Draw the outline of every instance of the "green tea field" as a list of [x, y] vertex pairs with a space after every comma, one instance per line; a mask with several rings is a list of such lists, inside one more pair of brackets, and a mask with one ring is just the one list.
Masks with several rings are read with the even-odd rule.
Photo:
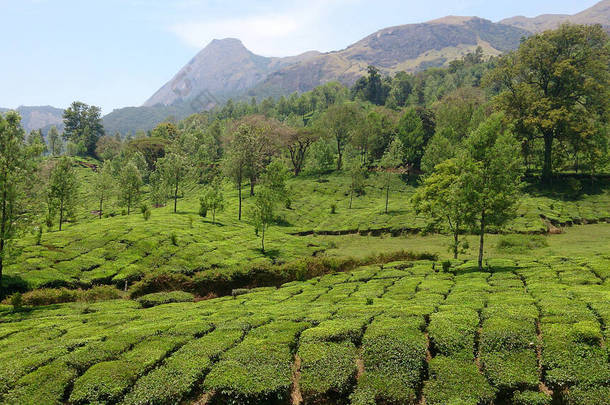
[[236, 292], [233, 296], [204, 301], [165, 304], [149, 296], [149, 309], [132, 300], [53, 305], [14, 313], [7, 306], [0, 314], [0, 393], [3, 404], [106, 403], [136, 404], [211, 403], [224, 404], [295, 404], [299, 403], [404, 404], [607, 404], [610, 397], [609, 333], [606, 327], [610, 321], [610, 256], [591, 259], [554, 257], [522, 261], [491, 259], [482, 273], [470, 262], [453, 262], [451, 266], [429, 261], [395, 262], [380, 266], [369, 266], [281, 286]]

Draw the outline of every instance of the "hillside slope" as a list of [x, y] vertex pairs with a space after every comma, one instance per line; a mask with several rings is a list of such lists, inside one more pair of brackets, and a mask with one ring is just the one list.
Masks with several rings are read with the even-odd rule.
[[[15, 110], [21, 115], [22, 121], [22, 125], [25, 131], [29, 132], [33, 130], [42, 129], [45, 134], [52, 125], [56, 126], [61, 131], [63, 128], [63, 109], [57, 108], [50, 106], [20, 106]], [[10, 110], [6, 108], [0, 108], [0, 113], [8, 111]]]
[[556, 28], [561, 24], [569, 22], [576, 24], [601, 24], [610, 34], [610, 0], [603, 0], [592, 7], [574, 15], [556, 14], [546, 14], [531, 18], [520, 16], [504, 19], [500, 23], [520, 28], [534, 33]]

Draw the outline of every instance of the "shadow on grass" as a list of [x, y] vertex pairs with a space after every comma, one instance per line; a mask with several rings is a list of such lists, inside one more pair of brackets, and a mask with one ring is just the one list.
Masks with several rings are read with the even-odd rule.
[[567, 201], [575, 201], [582, 200], [585, 195], [597, 195], [610, 193], [610, 177], [604, 176], [596, 177], [592, 179], [589, 175], [567, 174], [561, 174], [556, 176], [551, 184], [544, 184], [537, 179], [532, 177], [526, 178], [526, 182], [525, 191], [533, 196], [545, 197]]
[[269, 258], [274, 260], [278, 258], [280, 254], [280, 250], [278, 249], [267, 249], [263, 252], [261, 248], [253, 248], [252, 251], [263, 255], [264, 257]]

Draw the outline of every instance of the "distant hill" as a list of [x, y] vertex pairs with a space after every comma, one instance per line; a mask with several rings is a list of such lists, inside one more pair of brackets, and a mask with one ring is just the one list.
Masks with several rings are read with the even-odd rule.
[[610, 34], [610, 0], [603, 0], [592, 7], [579, 13], [573, 15], [555, 14], [546, 14], [531, 18], [519, 16], [501, 20], [500, 23], [520, 28], [535, 33], [550, 29], [557, 28], [560, 24], [569, 22], [576, 24], [601, 24]]
[[[44, 134], [49, 130], [51, 126], [56, 126], [61, 132], [63, 129], [63, 109], [57, 108], [50, 106], [20, 106], [15, 110], [21, 115], [22, 121], [22, 125], [25, 131], [29, 132], [33, 130], [42, 129]], [[6, 108], [0, 108], [0, 112], [5, 112], [11, 110]]]

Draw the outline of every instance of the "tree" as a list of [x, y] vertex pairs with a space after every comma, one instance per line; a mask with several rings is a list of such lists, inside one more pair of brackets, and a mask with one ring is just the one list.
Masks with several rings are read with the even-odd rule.
[[319, 131], [312, 128], [303, 127], [295, 130], [289, 131], [284, 139], [284, 143], [289, 152], [291, 161], [293, 168], [293, 172], [295, 176], [299, 175], [303, 169], [307, 153], [310, 147], [319, 137]]
[[185, 155], [177, 151], [171, 152], [163, 158], [159, 159], [157, 163], [162, 179], [166, 183], [174, 201], [174, 213], [177, 213], [177, 202], [180, 190], [189, 182], [193, 169], [191, 163]]
[[212, 181], [210, 185], [205, 188], [203, 196], [200, 198], [201, 204], [205, 204], [206, 209], [212, 211], [212, 223], [215, 224], [215, 217], [217, 212], [224, 210], [224, 195], [222, 191], [222, 181], [220, 177], [218, 177]]
[[164, 122], [159, 124], [153, 129], [151, 133], [151, 137], [157, 138], [161, 138], [169, 140], [174, 140], [178, 138], [179, 134], [178, 129], [174, 123], [168, 122]]
[[380, 166], [384, 171], [384, 181], [386, 190], [385, 213], [388, 214], [388, 208], [390, 185], [393, 175], [392, 169], [395, 169], [402, 164], [402, 160], [403, 146], [399, 138], [395, 138], [390, 145], [384, 154], [380, 162]]
[[119, 204], [127, 208], [127, 214], [129, 215], [131, 211], [131, 208], [139, 202], [141, 197], [141, 188], [143, 184], [142, 178], [140, 172], [135, 164], [130, 160], [122, 169], [120, 172], [120, 181]]
[[53, 157], [61, 155], [63, 148], [62, 140], [56, 127], [52, 125], [47, 135], [48, 139], [48, 146], [49, 152]]
[[501, 227], [516, 215], [516, 206], [519, 195], [523, 165], [519, 150], [519, 146], [512, 132], [505, 128], [503, 114], [497, 112], [483, 122], [470, 136], [465, 143], [465, 156], [460, 158], [463, 169], [460, 187], [465, 194], [467, 221], [472, 227], [477, 227], [480, 236], [478, 266], [482, 271], [484, 236], [488, 226]]
[[485, 82], [488, 86], [494, 86], [502, 91], [495, 99], [495, 105], [515, 121], [517, 132], [529, 142], [540, 137], [544, 143], [544, 154], [542, 174], [544, 182], [550, 182], [553, 175], [553, 157], [557, 141], [565, 141], [570, 134], [576, 134], [586, 139], [596, 132], [596, 121], [607, 120], [610, 102], [610, 47], [608, 47], [608, 36], [601, 26], [586, 26], [565, 24], [556, 30], [542, 32], [527, 39], [518, 50], [501, 58], [498, 62], [496, 68], [486, 77]]
[[21, 118], [16, 112], [9, 112], [4, 116], [0, 113], [0, 300], [5, 296], [2, 286], [2, 278], [4, 262], [8, 255], [8, 244], [16, 235], [19, 227], [23, 225], [27, 212], [23, 207], [25, 200], [24, 196], [28, 188], [28, 179], [31, 179], [35, 161], [34, 156], [38, 155], [38, 151], [25, 146], [25, 134], [20, 124]]
[[109, 162], [105, 162], [99, 169], [95, 176], [92, 184], [95, 195], [99, 204], [99, 219], [102, 219], [104, 207], [104, 203], [108, 200], [110, 196], [113, 192], [115, 187], [114, 180], [112, 173], [112, 167]]
[[95, 156], [95, 150], [98, 139], [104, 135], [104, 130], [101, 117], [101, 109], [96, 106], [90, 106], [82, 102], [74, 101], [69, 108], [65, 110], [63, 115], [64, 123], [64, 131], [63, 135], [64, 139], [69, 140], [76, 144], [80, 144], [85, 148], [85, 153], [89, 156]]
[[169, 192], [167, 184], [164, 182], [160, 172], [158, 170], [154, 170], [149, 177], [150, 197], [152, 204], [156, 207], [161, 207], [166, 203]]
[[122, 142], [115, 137], [107, 136], [102, 136], [97, 142], [95, 152], [96, 156], [100, 159], [105, 161], [110, 160], [116, 157], [120, 152], [122, 146]]
[[364, 194], [364, 183], [366, 175], [366, 169], [362, 165], [359, 158], [356, 156], [350, 156], [347, 160], [346, 164], [348, 172], [350, 176], [350, 182], [349, 195], [350, 193], [349, 209], [351, 209], [353, 201], [354, 194], [360, 195]]
[[288, 190], [286, 186], [286, 182], [289, 176], [289, 172], [282, 160], [275, 160], [268, 165], [262, 179], [262, 184], [275, 194], [276, 201], [285, 202], [289, 199]]
[[432, 173], [425, 178], [413, 197], [412, 201], [417, 213], [423, 213], [431, 219], [433, 224], [439, 224], [444, 222], [453, 237], [450, 250], [453, 254], [454, 259], [458, 259], [458, 254], [468, 247], [466, 242], [459, 239], [460, 235], [466, 228], [468, 206], [462, 183], [463, 167], [457, 159], [449, 159], [437, 165]]
[[414, 108], [408, 108], [399, 121], [397, 131], [397, 135], [403, 144], [404, 156], [406, 162], [411, 164], [415, 167], [419, 168], [424, 149], [427, 142], [426, 135], [424, 130], [423, 123], [421, 119]]
[[49, 200], [53, 207], [52, 212], [58, 211], [59, 215], [59, 230], [62, 231], [62, 225], [66, 217], [72, 215], [77, 201], [78, 187], [78, 183], [75, 170], [74, 169], [72, 159], [68, 157], [62, 157], [53, 168], [50, 176], [49, 189]]
[[323, 115], [321, 124], [326, 130], [329, 135], [334, 141], [336, 145], [336, 151], [338, 156], [337, 163], [337, 170], [341, 170], [343, 162], [343, 155], [345, 146], [350, 138], [360, 118], [361, 114], [359, 107], [356, 104], [351, 103], [347, 104], [336, 104], [329, 107]]
[[274, 213], [276, 202], [277, 202], [275, 193], [264, 185], [258, 192], [255, 198], [254, 206], [251, 212], [251, 214], [256, 234], [261, 236], [261, 250], [264, 255], [265, 252], [265, 236], [267, 228], [274, 222]]
[[449, 129], [445, 128], [438, 131], [429, 141], [421, 160], [421, 164], [420, 165], [423, 172], [428, 174], [433, 172], [436, 165], [455, 156], [457, 146], [451, 141], [452, 131]]

